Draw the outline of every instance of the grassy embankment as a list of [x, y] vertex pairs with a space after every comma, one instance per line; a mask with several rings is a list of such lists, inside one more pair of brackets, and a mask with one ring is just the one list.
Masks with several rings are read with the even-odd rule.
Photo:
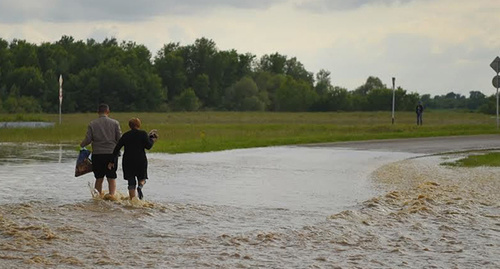
[[470, 155], [464, 158], [458, 160], [454, 162], [446, 162], [442, 164], [445, 165], [460, 167], [477, 167], [481, 166], [500, 167], [500, 152], [488, 152], [488, 153], [476, 155]]
[[[112, 113], [111, 117], [120, 121], [123, 132], [128, 130], [127, 122], [130, 117], [139, 117], [143, 123], [142, 130], [158, 129], [160, 138], [152, 151], [173, 153], [214, 151], [229, 149], [310, 143], [418, 137], [485, 134], [497, 133], [495, 118], [487, 115], [474, 113], [446, 111], [427, 111], [424, 115], [424, 126], [415, 126], [415, 114], [411, 112], [397, 112], [395, 125], [391, 125], [391, 112], [294, 113], [211, 112], [181, 113]], [[38, 129], [0, 129], [0, 142], [28, 142], [73, 144], [77, 146], [84, 136], [88, 122], [97, 116], [93, 113], [87, 114], [63, 114], [63, 123], [52, 128]], [[34, 118], [47, 121], [58, 122], [58, 114], [37, 114], [22, 116], [29, 119]], [[7, 115], [0, 115], [0, 119], [8, 117]]]

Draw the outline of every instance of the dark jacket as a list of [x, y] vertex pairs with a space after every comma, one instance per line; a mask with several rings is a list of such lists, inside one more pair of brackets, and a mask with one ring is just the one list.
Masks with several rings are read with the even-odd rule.
[[132, 129], [122, 135], [113, 151], [114, 156], [117, 157], [122, 147], [125, 147], [124, 152], [122, 165], [125, 167], [139, 167], [147, 164], [147, 160], [146, 156], [145, 149], [151, 149], [154, 143], [152, 139], [149, 137], [147, 132], [143, 130]]
[[424, 109], [424, 107], [420, 104], [416, 106], [416, 113], [418, 114], [422, 114]]

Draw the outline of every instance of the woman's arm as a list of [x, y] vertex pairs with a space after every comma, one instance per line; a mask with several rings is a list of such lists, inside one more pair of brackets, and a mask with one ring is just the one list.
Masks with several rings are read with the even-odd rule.
[[115, 157], [117, 157], [121, 149], [124, 145], [124, 137], [122, 136], [118, 141], [118, 142], [115, 147], [113, 151], [114, 158]]
[[148, 133], [144, 132], [144, 137], [143, 137], [145, 145], [145, 148], [149, 150], [150, 149], [152, 148], [155, 141], [154, 142], [153, 138], [148, 135]]

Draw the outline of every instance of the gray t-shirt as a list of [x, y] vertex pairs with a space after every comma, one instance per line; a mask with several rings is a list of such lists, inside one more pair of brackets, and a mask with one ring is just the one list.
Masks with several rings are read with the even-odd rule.
[[121, 136], [121, 131], [120, 126], [118, 121], [112, 119], [105, 115], [100, 115], [98, 119], [93, 120], [89, 123], [85, 139], [82, 142], [80, 146], [84, 147], [92, 143], [93, 154], [112, 154], [115, 147], [117, 143]]

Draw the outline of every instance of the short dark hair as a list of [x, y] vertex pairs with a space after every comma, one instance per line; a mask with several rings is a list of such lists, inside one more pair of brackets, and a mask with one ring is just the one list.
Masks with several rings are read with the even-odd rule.
[[103, 103], [99, 105], [98, 109], [98, 113], [101, 114], [106, 112], [109, 111], [109, 106], [106, 104]]

